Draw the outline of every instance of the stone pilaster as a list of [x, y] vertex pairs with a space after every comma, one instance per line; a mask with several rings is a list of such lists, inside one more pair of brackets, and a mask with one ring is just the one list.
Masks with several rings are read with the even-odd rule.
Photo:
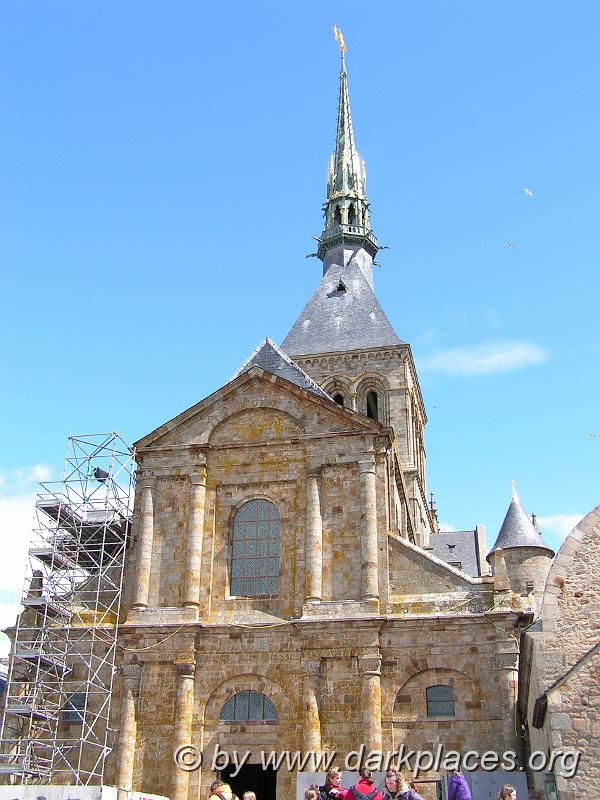
[[153, 496], [154, 478], [145, 478], [142, 485], [141, 530], [138, 551], [138, 560], [136, 579], [134, 590], [132, 607], [136, 609], [147, 609], [150, 581], [150, 573], [152, 556], [154, 529], [154, 503]]
[[[304, 718], [303, 722], [304, 736], [304, 753], [310, 752], [316, 755], [321, 752], [321, 729], [319, 711], [320, 669], [320, 661], [303, 661], [303, 682]], [[308, 771], [316, 771], [315, 757], [307, 767]]]
[[363, 738], [367, 751], [373, 750], [382, 751], [381, 685], [381, 668], [382, 660], [380, 656], [374, 655], [369, 655], [359, 658], [359, 667], [362, 679], [362, 694], [364, 705], [363, 723], [364, 727]]
[[362, 585], [361, 600], [369, 600], [378, 598], [378, 559], [377, 536], [376, 499], [376, 472], [374, 454], [365, 454], [365, 458], [358, 462], [360, 474], [361, 518], [361, 571]]
[[499, 673], [499, 687], [502, 715], [502, 722], [504, 738], [504, 750], [515, 749], [516, 739], [516, 715], [518, 684], [518, 653], [512, 650], [513, 645], [511, 640], [505, 651], [497, 653], [495, 657], [495, 666]]
[[118, 751], [116, 773], [116, 783], [120, 800], [125, 800], [127, 793], [132, 791], [137, 733], [136, 710], [136, 703], [139, 691], [140, 673], [140, 665], [124, 665], [121, 669], [123, 677], [123, 685], [121, 705]]
[[191, 475], [190, 509], [188, 525], [187, 559], [185, 576], [184, 599], [184, 607], [198, 608], [200, 595], [200, 583], [206, 491], [206, 468], [202, 467], [198, 474]]
[[[173, 745], [174, 751], [183, 746], [191, 744], [193, 707], [194, 703], [194, 683], [195, 663], [182, 663], [177, 665], [177, 690]], [[170, 800], [187, 800], [188, 794], [190, 773], [173, 764], [173, 776]]]
[[322, 597], [322, 550], [323, 546], [322, 537], [322, 520], [319, 487], [319, 474], [313, 473], [307, 476], [307, 506], [305, 554], [305, 564], [306, 582], [305, 593], [306, 601], [320, 601]]

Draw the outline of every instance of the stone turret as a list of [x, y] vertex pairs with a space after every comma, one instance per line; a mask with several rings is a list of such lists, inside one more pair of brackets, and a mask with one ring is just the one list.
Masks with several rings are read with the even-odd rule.
[[512, 591], [521, 594], [533, 594], [537, 609], [540, 609], [547, 577], [554, 554], [553, 550], [545, 544], [538, 529], [524, 510], [517, 495], [513, 481], [512, 499], [495, 543], [487, 558], [495, 575], [497, 555], [506, 566], [506, 570]]

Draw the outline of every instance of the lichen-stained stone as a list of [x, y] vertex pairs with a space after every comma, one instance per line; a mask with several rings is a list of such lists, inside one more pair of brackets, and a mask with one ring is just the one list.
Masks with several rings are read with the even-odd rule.
[[[466, 749], [515, 748], [515, 737], [503, 722], [503, 710], [511, 701], [506, 682], [500, 680], [499, 658], [514, 650], [514, 627], [526, 612], [518, 602], [494, 595], [493, 579], [468, 577], [409, 541], [406, 531], [390, 530], [396, 475], [389, 467], [396, 455], [396, 441], [388, 427], [282, 379], [253, 369], [136, 445], [142, 478], [153, 486], [153, 542], [147, 608], [135, 608], [130, 595], [125, 600], [120, 638], [120, 668], [135, 664], [140, 673], [134, 727], [130, 721], [110, 760], [110, 774], [116, 779], [117, 757], [132, 769], [132, 788], [184, 799], [203, 795], [216, 775], [209, 765], [214, 748], [252, 751], [252, 763], [258, 763], [260, 750], [336, 750], [340, 760], [364, 743], [385, 751], [437, 741]], [[232, 595], [232, 534], [237, 512], [253, 499], [275, 504], [279, 517], [277, 591], [259, 596]], [[191, 593], [189, 559], [198, 557], [190, 543], [189, 525], [200, 518], [190, 512], [193, 481], [201, 469], [205, 485], [197, 607], [187, 607], [184, 594]], [[236, 694], [248, 691], [264, 694], [275, 707], [276, 719], [231, 721], [221, 717], [224, 705]], [[189, 729], [192, 744], [204, 754], [204, 766], [184, 779], [174, 773], [172, 750]], [[428, 686], [451, 686], [456, 701], [453, 717], [430, 715], [425, 698]], [[306, 566], [321, 570], [321, 598], [307, 598]], [[126, 578], [134, 574], [141, 530], [137, 507]], [[282, 768], [277, 775], [278, 797], [292, 794], [295, 776]], [[114, 723], [119, 728], [124, 683], [115, 680]], [[320, 540], [321, 558], [306, 558], [306, 548]], [[377, 585], [377, 597], [366, 596], [365, 586]], [[516, 675], [516, 654], [509, 668]], [[196, 668], [181, 672], [189, 662]]]

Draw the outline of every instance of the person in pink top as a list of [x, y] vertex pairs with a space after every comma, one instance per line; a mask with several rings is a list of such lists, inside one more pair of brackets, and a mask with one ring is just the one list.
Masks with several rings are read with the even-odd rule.
[[382, 793], [374, 785], [374, 780], [372, 772], [366, 768], [361, 768], [359, 775], [359, 779], [358, 783], [347, 790], [344, 796], [343, 800], [382, 800]]

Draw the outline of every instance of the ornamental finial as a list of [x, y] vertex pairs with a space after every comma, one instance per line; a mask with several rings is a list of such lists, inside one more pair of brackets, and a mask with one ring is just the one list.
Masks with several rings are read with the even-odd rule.
[[345, 53], [346, 49], [345, 41], [342, 33], [340, 29], [338, 29], [334, 20], [333, 28], [334, 36], [339, 45], [342, 55]]

